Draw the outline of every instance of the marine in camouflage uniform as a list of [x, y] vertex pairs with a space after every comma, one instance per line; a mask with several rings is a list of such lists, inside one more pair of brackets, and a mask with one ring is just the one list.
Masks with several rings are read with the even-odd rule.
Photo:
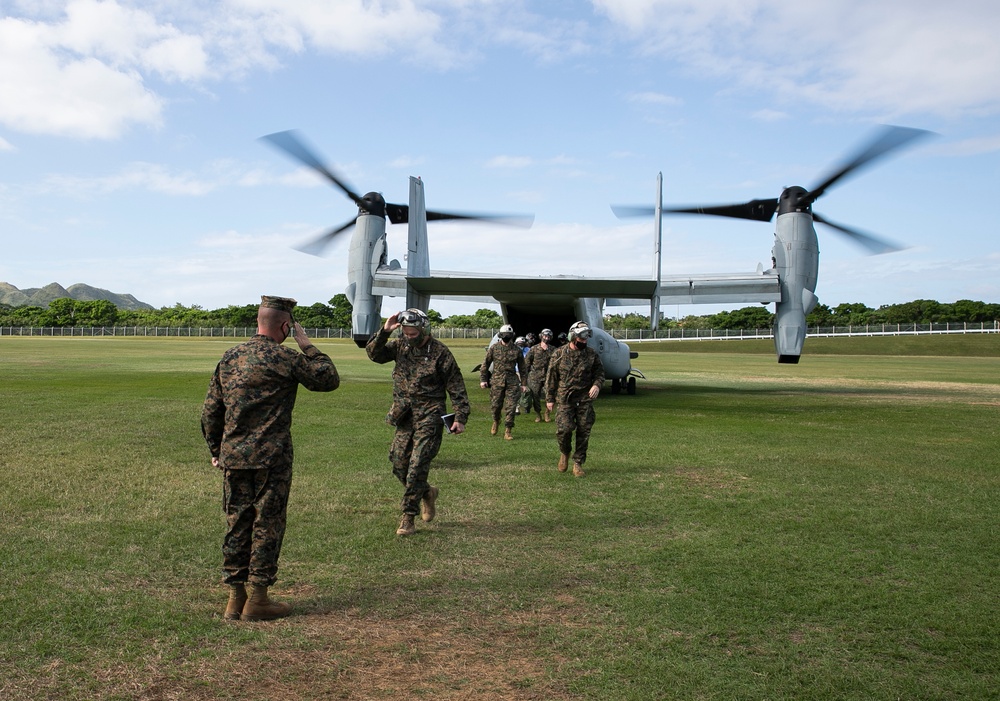
[[505, 335], [513, 336], [513, 331], [505, 332], [510, 326], [504, 326], [500, 333], [500, 340], [489, 347], [480, 370], [480, 386], [485, 388], [489, 385], [491, 410], [493, 421], [491, 433], [495, 434], [502, 416], [505, 428], [505, 438], [511, 441], [517, 408], [523, 384], [527, 379], [524, 356], [521, 349], [510, 340], [504, 340]]
[[[340, 385], [339, 373], [330, 357], [315, 347], [290, 315], [296, 300], [264, 296], [258, 314], [258, 332], [251, 339], [226, 351], [214, 371], [203, 407], [201, 426], [215, 466], [223, 471], [223, 507], [228, 527], [223, 543], [223, 581], [242, 590], [245, 582], [265, 588], [274, 583], [286, 524], [286, 511], [292, 475], [293, 451], [290, 428], [298, 384], [312, 391], [332, 392]], [[301, 353], [281, 344], [293, 330]], [[240, 612], [227, 610], [227, 618], [240, 619]]]
[[[428, 483], [431, 462], [440, 450], [444, 429], [442, 418], [446, 413], [446, 393], [450, 396], [455, 416], [451, 429], [454, 434], [463, 432], [471, 410], [463, 376], [449, 348], [430, 335], [428, 318], [421, 310], [408, 310], [389, 317], [382, 328], [367, 342], [366, 349], [369, 358], [376, 363], [396, 362], [393, 372], [393, 405], [385, 420], [396, 429], [389, 453], [393, 474], [405, 486], [400, 508], [404, 516], [397, 535], [412, 535], [414, 517], [420, 512], [425, 522], [433, 519], [438, 489]], [[401, 326], [403, 338], [390, 340], [391, 331]]]
[[[536, 415], [536, 422], [541, 422], [541, 412], [544, 396], [544, 389], [545, 381], [552, 355], [556, 349], [550, 344], [552, 340], [551, 334], [546, 335], [543, 330], [540, 343], [531, 346], [525, 360], [527, 379], [528, 395], [531, 400], [531, 406], [527, 407], [529, 411], [534, 411]], [[549, 422], [549, 412], [546, 408], [545, 421]]]
[[[573, 474], [578, 477], [584, 476], [583, 465], [586, 460], [591, 429], [596, 419], [592, 403], [599, 393], [605, 377], [603, 365], [597, 352], [586, 346], [592, 330], [583, 322], [577, 322], [571, 327], [568, 344], [557, 349], [551, 359], [546, 379], [546, 403], [550, 410], [558, 403], [556, 417], [557, 439], [560, 451], [559, 471], [565, 472], [572, 452]], [[576, 445], [573, 451], [573, 435], [576, 431]]]

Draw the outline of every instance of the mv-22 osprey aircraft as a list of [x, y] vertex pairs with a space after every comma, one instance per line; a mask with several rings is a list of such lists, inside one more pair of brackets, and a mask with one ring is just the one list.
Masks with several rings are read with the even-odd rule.
[[[652, 278], [602, 278], [575, 276], [537, 277], [430, 271], [426, 222], [452, 219], [489, 221], [517, 225], [530, 225], [530, 217], [447, 213], [425, 210], [423, 181], [410, 176], [409, 205], [388, 204], [377, 191], [358, 196], [344, 180], [323, 164], [293, 131], [269, 134], [264, 139], [329, 180], [359, 206], [357, 218], [327, 232], [298, 249], [317, 256], [336, 236], [356, 225], [349, 249], [347, 298], [352, 304], [352, 337], [361, 348], [381, 324], [382, 297], [405, 297], [406, 306], [427, 310], [432, 296], [500, 304], [504, 321], [518, 330], [566, 329], [577, 320], [585, 320], [594, 331], [590, 346], [599, 352], [614, 393], [635, 393], [635, 378], [643, 375], [630, 364], [638, 354], [603, 330], [603, 305], [650, 304], [651, 322], [655, 330], [661, 304], [700, 303], [776, 303], [775, 340], [779, 363], [796, 363], [805, 339], [805, 317], [816, 303], [815, 289], [818, 271], [818, 246], [813, 221], [825, 223], [878, 253], [899, 249], [867, 234], [838, 225], [810, 211], [812, 202], [839, 180], [879, 156], [928, 132], [892, 127], [810, 192], [800, 187], [786, 188], [778, 199], [753, 200], [743, 204], [706, 207], [662, 208], [662, 175], [659, 179], [656, 207], [612, 207], [618, 217], [655, 215], [654, 266]], [[771, 269], [748, 273], [665, 276], [660, 274], [661, 213], [705, 214], [768, 221], [778, 212]], [[386, 242], [386, 217], [394, 224], [408, 223], [406, 268], [388, 257]]]
[[[504, 321], [520, 333], [550, 328], [557, 334], [582, 319], [592, 327], [590, 346], [600, 354], [607, 376], [612, 382], [612, 393], [635, 392], [635, 375], [642, 375], [631, 367], [631, 360], [637, 356], [626, 344], [615, 339], [603, 329], [603, 298], [651, 298], [657, 286], [655, 279], [612, 279], [568, 276], [548, 278], [431, 271], [428, 252], [427, 222], [452, 219], [488, 221], [529, 227], [534, 217], [445, 213], [425, 209], [424, 184], [419, 178], [410, 177], [409, 205], [386, 203], [382, 195], [372, 191], [360, 197], [341, 177], [324, 165], [294, 132], [284, 130], [261, 138], [327, 178], [359, 207], [357, 218], [329, 231], [298, 249], [316, 255], [338, 235], [355, 225], [348, 256], [348, 286], [345, 293], [352, 306], [352, 338], [362, 348], [382, 323], [381, 309], [384, 296], [406, 298], [405, 306], [427, 310], [431, 296], [500, 304]], [[389, 260], [386, 244], [386, 217], [392, 224], [408, 223], [408, 239], [405, 270], [397, 260]]]

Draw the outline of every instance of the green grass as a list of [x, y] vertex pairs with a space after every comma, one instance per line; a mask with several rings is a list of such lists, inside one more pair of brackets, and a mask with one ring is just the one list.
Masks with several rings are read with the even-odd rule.
[[488, 400], [468, 370], [483, 358], [482, 341], [453, 342], [474, 403], [468, 434], [448, 437], [430, 475], [442, 491], [438, 519], [407, 540], [395, 537], [400, 489], [388, 469], [390, 366], [376, 366], [349, 342], [320, 342], [340, 368], [343, 386], [332, 394], [300, 393], [295, 418], [296, 467], [276, 597], [294, 604], [296, 616], [269, 624], [225, 624], [220, 577], [221, 485], [199, 433], [200, 409], [212, 368], [233, 339], [0, 339], [3, 402], [0, 406], [0, 698], [47, 699], [247, 698], [924, 699], [995, 698], [1000, 684], [1000, 473], [997, 456], [1000, 397], [1000, 338], [985, 336], [808, 340], [801, 364], [786, 367], [748, 341], [641, 344], [635, 365], [646, 375], [636, 396], [601, 396], [584, 480], [558, 474], [552, 426], [519, 419], [513, 443], [489, 437]]

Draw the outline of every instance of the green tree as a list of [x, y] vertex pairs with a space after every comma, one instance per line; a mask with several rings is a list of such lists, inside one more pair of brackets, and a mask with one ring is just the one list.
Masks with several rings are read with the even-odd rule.
[[352, 320], [353, 306], [348, 299], [346, 294], [340, 293], [329, 300], [329, 304], [332, 310], [332, 322], [334, 327], [348, 329], [352, 328]]
[[838, 305], [832, 310], [830, 322], [830, 326], [860, 326], [875, 323], [873, 316], [874, 310], [862, 303], [843, 303]]
[[752, 306], [730, 311], [724, 311], [710, 317], [711, 328], [728, 329], [743, 329], [748, 330], [752, 329], [771, 328], [773, 321], [773, 314], [763, 306]]
[[76, 323], [76, 315], [78, 302], [71, 298], [58, 298], [49, 302], [48, 309], [40, 316], [40, 321], [43, 326], [62, 327], [74, 326]]
[[650, 329], [650, 324], [649, 317], [638, 313], [633, 312], [624, 314], [605, 315], [604, 320], [606, 329]]
[[827, 327], [832, 325], [832, 312], [829, 306], [824, 304], [819, 303], [806, 317], [806, 322], [807, 326], [816, 327]]
[[704, 316], [688, 315], [679, 321], [678, 324], [682, 329], [711, 329], [710, 316]]
[[118, 318], [118, 307], [108, 300], [94, 300], [76, 303], [76, 325], [100, 327], [115, 325]]
[[448, 317], [445, 321], [446, 326], [461, 328], [481, 328], [486, 329], [493, 328], [497, 328], [503, 324], [502, 316], [494, 310], [484, 309], [478, 309], [474, 315], [455, 315]]
[[257, 313], [259, 308], [259, 304], [249, 304], [241, 306], [230, 305], [213, 313], [213, 316], [219, 317], [223, 322], [222, 326], [241, 327], [255, 327], [257, 322]]

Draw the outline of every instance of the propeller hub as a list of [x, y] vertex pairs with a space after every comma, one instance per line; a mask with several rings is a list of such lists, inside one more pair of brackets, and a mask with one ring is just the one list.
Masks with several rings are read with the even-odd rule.
[[783, 214], [795, 212], [811, 212], [811, 201], [806, 199], [810, 192], [799, 186], [785, 188], [779, 198], [777, 212], [779, 216]]
[[384, 218], [386, 215], [386, 203], [382, 195], [377, 192], [369, 192], [362, 197], [359, 203], [359, 214], [368, 214]]

